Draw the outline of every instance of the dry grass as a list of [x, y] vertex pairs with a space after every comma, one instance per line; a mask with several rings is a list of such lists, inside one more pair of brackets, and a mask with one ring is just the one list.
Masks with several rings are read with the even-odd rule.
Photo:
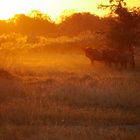
[[[77, 46], [73, 44], [75, 46], [65, 45], [69, 42], [73, 42], [81, 41], [86, 38], [90, 37], [90, 34], [85, 36], [80, 36], [72, 38], [64, 37], [54, 38], [46, 38], [40, 37], [37, 43], [31, 43], [27, 42], [27, 37], [19, 34], [2, 35], [1, 38], [6, 38], [7, 42], [1, 42], [0, 55], [0, 66], [8, 70], [0, 69], [0, 140], [79, 140], [140, 140], [140, 66], [140, 59], [139, 54], [140, 50], [136, 50], [137, 54], [136, 59], [136, 64], [137, 66], [135, 71], [128, 70], [112, 69], [106, 67], [102, 64], [98, 63], [91, 67], [90, 62], [85, 56], [83, 51], [81, 48], [86, 47], [81, 45]], [[96, 36], [91, 36], [94, 40], [92, 46], [103, 46], [97, 43], [103, 43], [102, 41], [98, 41]], [[59, 43], [62, 45], [57, 45]]]
[[20, 79], [13, 76], [7, 72], [1, 70], [0, 85], [1, 85], [0, 92], [0, 139], [5, 140], [71, 140], [75, 139], [80, 140], [129, 140], [140, 140], [140, 89], [139, 85], [140, 81], [140, 72], [119, 72], [109, 71], [111, 72], [104, 71], [104, 73], [93, 71], [87, 72], [81, 72], [47, 71], [44, 74], [40, 75], [41, 71], [29, 73], [25, 72], [20, 73]]

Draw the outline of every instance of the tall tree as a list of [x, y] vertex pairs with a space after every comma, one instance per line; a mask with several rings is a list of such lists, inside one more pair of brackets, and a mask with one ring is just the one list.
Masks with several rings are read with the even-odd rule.
[[122, 51], [122, 53], [127, 50], [128, 52], [128, 49], [131, 53], [133, 58], [133, 67], [135, 67], [134, 54], [134, 49], [138, 41], [138, 35], [139, 33], [138, 28], [139, 30], [138, 26], [140, 19], [140, 17], [138, 13], [138, 8], [131, 9], [131, 10], [127, 8], [127, 5], [125, 1], [123, 0], [109, 0], [110, 5], [100, 5], [99, 9], [100, 8], [105, 8], [105, 9], [109, 8], [110, 9], [110, 13], [111, 19], [109, 23], [110, 23], [110, 30], [108, 34], [107, 35], [107, 40], [108, 38], [107, 45], [110, 47], [115, 47], [112, 49], [118, 49]]

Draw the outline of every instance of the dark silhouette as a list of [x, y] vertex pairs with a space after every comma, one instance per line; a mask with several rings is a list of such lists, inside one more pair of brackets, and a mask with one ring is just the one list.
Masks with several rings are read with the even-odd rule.
[[85, 49], [85, 53], [86, 57], [88, 57], [93, 65], [94, 61], [104, 61], [102, 52], [98, 51], [97, 49], [93, 49], [88, 47], [88, 48]]
[[113, 66], [120, 68], [118, 67], [126, 69], [128, 66], [132, 68], [134, 68], [134, 63], [132, 53], [129, 51], [122, 52], [117, 50], [111, 50], [107, 49], [99, 51], [99, 50], [88, 47], [88, 48], [85, 49], [85, 53], [86, 57], [88, 57], [93, 65], [94, 61], [104, 62], [104, 63], [110, 67], [114, 67]]
[[116, 67], [127, 68], [129, 65], [129, 67], [134, 68], [134, 63], [133, 56], [131, 51], [125, 51], [111, 50], [107, 49], [102, 51], [103, 55], [103, 58], [106, 64], [110, 66], [116, 65], [114, 66]]
[[59, 33], [62, 35], [74, 36], [79, 34], [80, 33], [84, 32], [89, 31], [93, 32], [102, 30], [103, 32], [104, 28], [106, 28], [104, 24], [104, 20], [99, 18], [98, 16], [93, 15], [89, 13], [76, 13], [68, 17], [64, 18], [64, 20], [58, 25]]
[[135, 58], [134, 49], [135, 47], [133, 46], [137, 46], [139, 38], [139, 23], [140, 19], [139, 12], [138, 14], [139, 9], [131, 9], [131, 10], [126, 7], [126, 2], [125, 4], [124, 0], [110, 0], [110, 5], [100, 5], [100, 8], [110, 8], [111, 14], [110, 12], [111, 20], [109, 21], [110, 27], [110, 29], [108, 33], [107, 34], [107, 45], [109, 48], [116, 49], [123, 54], [124, 54], [124, 59], [126, 58], [125, 56], [127, 53], [128, 51], [131, 55], [132, 60], [133, 59], [132, 63], [134, 69], [135, 67], [135, 61], [134, 56]]

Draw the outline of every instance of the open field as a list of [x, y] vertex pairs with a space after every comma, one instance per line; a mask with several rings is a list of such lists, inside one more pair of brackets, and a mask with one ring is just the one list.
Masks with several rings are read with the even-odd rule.
[[7, 71], [0, 69], [0, 139], [3, 140], [75, 140], [73, 139], [82, 140], [136, 140], [140, 140], [140, 75], [139, 68], [134, 71], [128, 70], [116, 70], [108, 68], [101, 64], [97, 64], [92, 67], [87, 59], [82, 55], [77, 56], [77, 54], [70, 57], [63, 55], [62, 57], [55, 55], [42, 58], [39, 56], [32, 57], [32, 59], [19, 57], [19, 60], [13, 61], [14, 59], [10, 60], [14, 62], [6, 66]]

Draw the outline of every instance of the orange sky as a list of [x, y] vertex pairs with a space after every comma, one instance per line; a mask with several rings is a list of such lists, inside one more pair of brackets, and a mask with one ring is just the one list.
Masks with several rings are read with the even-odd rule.
[[[61, 14], [64, 10], [68, 10], [82, 12], [89, 12], [94, 13], [100, 15], [103, 13], [99, 10], [97, 10], [97, 5], [101, 3], [105, 3], [109, 0], [0, 0], [0, 19], [6, 19], [12, 17], [14, 14], [19, 13], [23, 13], [27, 14], [28, 13], [32, 10], [39, 10], [46, 13], [54, 20], [61, 15]], [[126, 0], [129, 6], [140, 6], [140, 1], [138, 0]]]

